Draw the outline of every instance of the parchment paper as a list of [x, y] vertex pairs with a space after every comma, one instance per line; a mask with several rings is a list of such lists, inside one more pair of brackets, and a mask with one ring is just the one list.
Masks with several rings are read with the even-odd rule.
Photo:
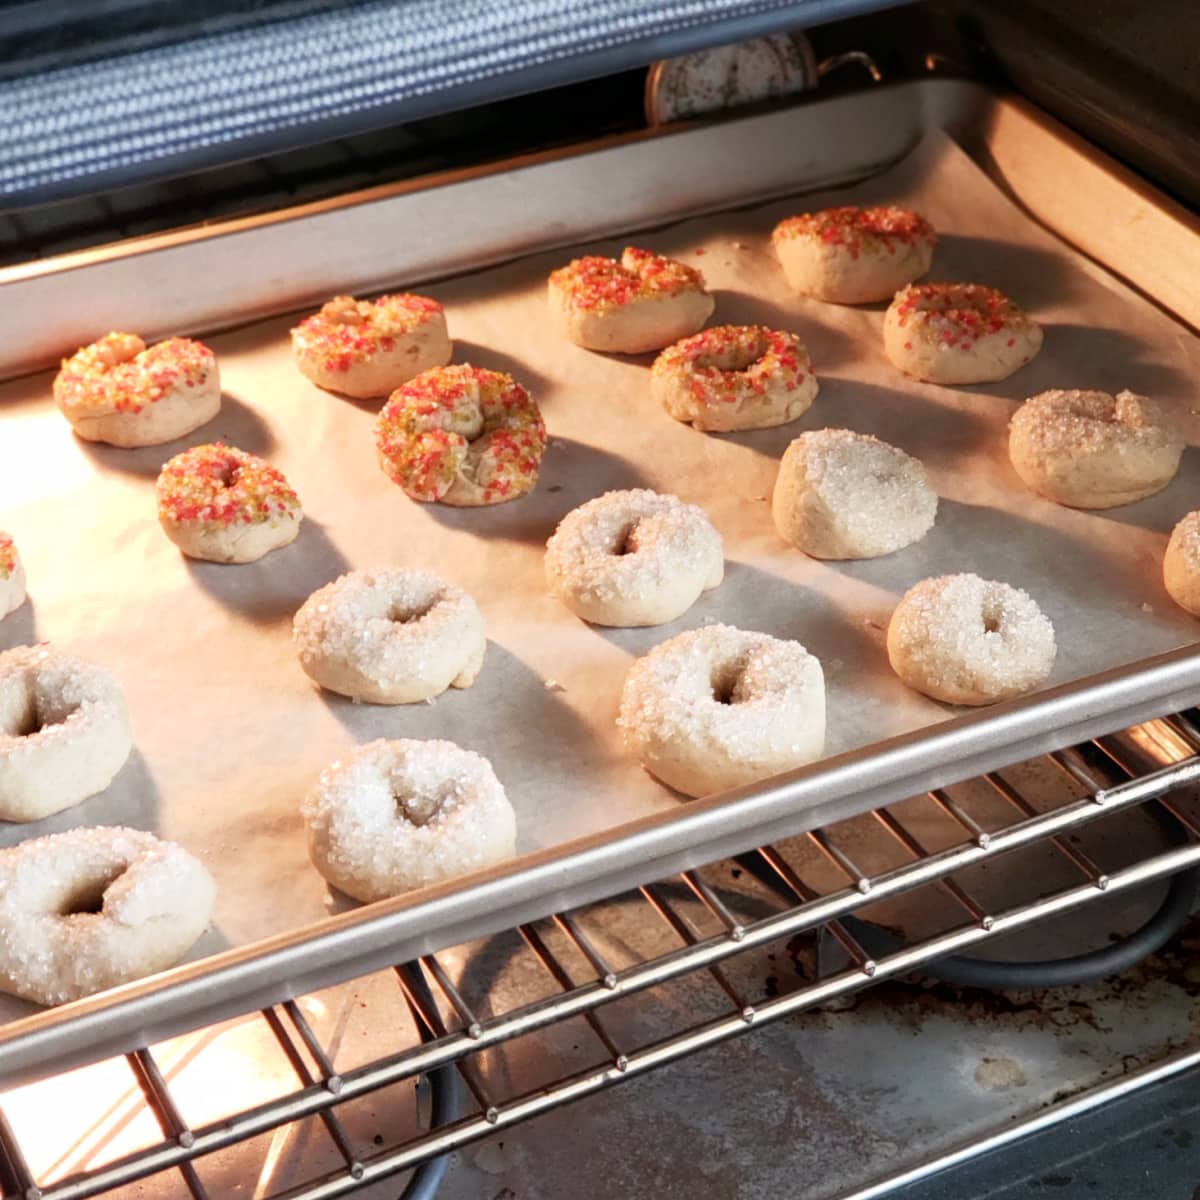
[[[895, 599], [921, 577], [970, 570], [1028, 588], [1055, 623], [1060, 648], [1053, 685], [1187, 643], [1200, 627], [1174, 607], [1160, 585], [1160, 560], [1172, 524], [1200, 502], [1200, 455], [1189, 447], [1179, 477], [1163, 494], [1099, 515], [1061, 509], [1026, 492], [1007, 461], [1006, 422], [1019, 400], [1051, 386], [1135, 389], [1170, 403], [1196, 444], [1197, 343], [1183, 328], [1034, 225], [952, 143], [937, 135], [891, 172], [861, 186], [692, 221], [629, 239], [701, 267], [718, 300], [713, 322], [757, 322], [798, 331], [811, 349], [822, 389], [809, 414], [789, 427], [711, 437], [671, 421], [648, 397], [648, 357], [602, 357], [560, 341], [545, 319], [544, 278], [573, 253], [554, 252], [425, 289], [446, 303], [458, 360], [513, 372], [540, 402], [552, 439], [535, 493], [495, 509], [461, 510], [412, 503], [376, 468], [371, 427], [377, 407], [319, 392], [291, 364], [287, 331], [294, 319], [274, 319], [214, 339], [227, 395], [220, 417], [181, 442], [132, 452], [78, 442], [51, 403], [49, 374], [0, 388], [0, 526], [14, 535], [28, 571], [31, 602], [0, 624], [0, 648], [43, 639], [113, 669], [127, 690], [136, 734], [136, 751], [109, 791], [49, 820], [0, 830], [3, 844], [79, 825], [127, 823], [179, 840], [205, 860], [220, 885], [215, 927], [196, 954], [319, 920], [335, 901], [308, 862], [297, 803], [326, 763], [372, 737], [447, 737], [488, 756], [518, 812], [520, 852], [546, 847], [682, 803], [624, 753], [613, 719], [630, 661], [681, 630], [720, 621], [803, 641], [826, 668], [830, 754], [952, 717], [956, 711], [911, 693], [890, 673], [882, 642]], [[942, 234], [931, 279], [979, 281], [1003, 288], [1045, 325], [1045, 347], [1033, 363], [1000, 385], [953, 390], [909, 381], [892, 368], [881, 349], [883, 307], [841, 308], [789, 296], [768, 239], [780, 217], [831, 203], [907, 203], [925, 212]], [[432, 568], [468, 589], [483, 608], [491, 644], [478, 683], [419, 706], [365, 707], [313, 689], [291, 649], [290, 617], [310, 592], [346, 569], [393, 563]], [[647, 630], [607, 630], [584, 625], [544, 592], [542, 546], [564, 513], [605, 490], [642, 484], [704, 505], [726, 540], [727, 580], [674, 624]], [[935, 529], [917, 546], [870, 562], [821, 564], [783, 545], [768, 509], [778, 458], [798, 432], [826, 425], [870, 432], [922, 458], [942, 499]], [[307, 516], [297, 543], [250, 566], [199, 565], [182, 557], [157, 526], [152, 484], [162, 462], [182, 448], [218, 438], [270, 458], [299, 491]], [[96, 335], [106, 332], [103, 296], [95, 296]], [[577, 249], [619, 254], [622, 241]]]

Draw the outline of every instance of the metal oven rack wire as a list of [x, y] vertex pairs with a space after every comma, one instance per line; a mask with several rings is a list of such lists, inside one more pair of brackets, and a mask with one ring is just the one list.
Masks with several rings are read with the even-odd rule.
[[[714, 863], [641, 888], [635, 893], [517, 928], [498, 953], [495, 945], [444, 951], [393, 968], [392, 991], [409, 1018], [397, 1024], [394, 1049], [343, 1070], [310, 1021], [304, 997], [264, 1009], [248, 1018], [278, 1045], [290, 1067], [293, 1085], [268, 1102], [239, 1108], [233, 1087], [228, 1111], [202, 1124], [190, 1124], [157, 1047], [127, 1054], [132, 1103], [153, 1115], [159, 1134], [134, 1153], [50, 1179], [37, 1177], [28, 1162], [12, 1111], [0, 1111], [0, 1189], [24, 1200], [82, 1200], [152, 1176], [175, 1178], [173, 1193], [200, 1198], [222, 1194], [204, 1181], [210, 1165], [238, 1144], [306, 1120], [321, 1125], [337, 1167], [273, 1194], [293, 1200], [339, 1197], [431, 1162], [482, 1137], [771, 1022], [818, 1006], [1044, 920], [1200, 867], [1200, 732], [1194, 715], [1180, 714], [1049, 755], [1038, 763], [1059, 785], [1034, 801], [1004, 771], [970, 783], [992, 798], [986, 815], [956, 786], [920, 798], [928, 811], [917, 833], [909, 800], [862, 818], [894, 849], [896, 864], [880, 870], [861, 866], [842, 822], [755, 852], [754, 863]], [[385, 1146], [358, 1144], [347, 1112], [357, 1100], [430, 1075], [441, 1084], [431, 1120], [416, 1118]], [[572, 1020], [591, 1031], [582, 1066], [553, 1059], [559, 1069], [526, 1090], [510, 1087], [488, 1063], [523, 1037], [546, 1040]], [[621, 1003], [649, 1008], [656, 991], [688, 978], [710, 984], [714, 1003], [636, 1044], [618, 1044], [606, 1015]], [[1194, 1050], [1058, 1105], [909, 1170], [910, 1179], [1200, 1061]], [[999, 905], [975, 893], [974, 871], [1033, 850], [1052, 855], [1070, 877]], [[930, 927], [890, 940], [886, 953], [872, 956], [853, 932], [885, 902], [923, 898], [943, 906]], [[1159, 829], [1168, 823], [1177, 836], [1112, 863], [1099, 862], [1079, 837], [1121, 820], [1140, 819], [1156, 806]], [[792, 986], [751, 995], [741, 966], [774, 946], [803, 959], [805, 945], [815, 950]], [[633, 925], [653, 924], [672, 941], [618, 962], [605, 944], [615, 905], [627, 906]], [[513, 955], [541, 973], [547, 990], [509, 1005], [497, 1002], [492, 984]], [[771, 877], [775, 886], [752, 891], [755, 878]], [[1039, 873], [1004, 869], [1004, 880]], [[868, 1187], [860, 1198], [884, 1193]]]

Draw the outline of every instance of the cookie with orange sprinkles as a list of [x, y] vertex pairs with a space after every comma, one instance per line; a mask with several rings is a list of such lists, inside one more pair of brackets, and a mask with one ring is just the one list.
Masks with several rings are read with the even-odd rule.
[[430, 297], [404, 293], [381, 296], [374, 301], [357, 300], [349, 296], [337, 296], [291, 330], [293, 356], [301, 372], [319, 387], [361, 399], [387, 396], [391, 391], [430, 368], [449, 364], [453, 352], [442, 304]]
[[159, 522], [167, 535], [188, 557], [223, 563], [249, 563], [295, 540], [303, 517], [299, 498], [278, 469], [255, 455], [218, 443], [194, 447], [170, 459], [162, 468], [156, 484]]
[[771, 239], [790, 286], [800, 294], [831, 303], [856, 304], [890, 299], [897, 290], [929, 272], [937, 238], [932, 225], [917, 212], [901, 208], [844, 206], [787, 218], [776, 226]]
[[1040, 326], [1000, 290], [985, 285], [958, 283], [931, 283], [908, 286], [896, 294], [884, 319], [884, 346], [889, 358], [903, 373], [928, 382], [949, 385], [995, 382], [1006, 378], [1036, 356], [1044, 337]]
[[568, 339], [588, 349], [637, 354], [662, 348], [699, 330], [713, 312], [714, 302], [699, 271], [673, 259], [628, 246], [619, 260], [598, 256], [582, 257], [551, 273], [548, 284], [548, 300], [553, 319]]
[[53, 385], [54, 400], [80, 438], [127, 448], [159, 444], [188, 434], [214, 418], [221, 406], [221, 386], [216, 358], [211, 349], [196, 340], [174, 337], [148, 347], [140, 337], [125, 333], [111, 333], [64, 360]]
[[506, 374], [464, 364], [431, 369], [395, 391], [380, 413], [375, 427], [378, 461], [385, 474], [415, 500], [473, 507], [502, 503], [523, 496], [535, 486], [548, 439], [540, 411], [523, 386]]
[[819, 390], [815, 371], [802, 341], [794, 334], [762, 327], [725, 325], [709, 328], [662, 351], [651, 370], [651, 392], [670, 416], [699, 430], [724, 432], [777, 426], [798, 418], [809, 409]]
[[14, 611], [23, 604], [26, 597], [25, 573], [16, 548], [11, 537], [0, 529], [0, 619]]

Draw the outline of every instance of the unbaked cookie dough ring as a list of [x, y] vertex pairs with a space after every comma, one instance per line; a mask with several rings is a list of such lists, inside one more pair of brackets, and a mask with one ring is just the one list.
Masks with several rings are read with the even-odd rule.
[[140, 831], [113, 827], [72, 829], [0, 851], [0, 989], [42, 1005], [63, 1004], [152, 974], [176, 964], [203, 934], [211, 919], [216, 886], [206, 869], [182, 847]]
[[442, 304], [428, 297], [407, 293], [381, 296], [375, 301], [361, 301], [349, 296], [337, 296], [291, 330], [293, 356], [301, 372], [317, 386], [355, 398], [381, 398], [425, 370], [450, 363], [452, 348]]
[[1029, 489], [1061, 505], [1084, 509], [1105, 509], [1136, 502], [1167, 487], [1177, 472], [1186, 443], [1160, 406], [1145, 397], [1124, 390], [1114, 396], [1104, 392], [1081, 390], [1051, 390], [1030, 398], [1015, 412], [1010, 425], [1009, 454], [1015, 470]]
[[115, 678], [100, 668], [41, 646], [22, 646], [0, 654], [0, 820], [19, 822], [38, 820], [73, 806], [107, 788], [128, 757], [133, 743], [125, 697]]
[[56, 402], [79, 438], [126, 448], [159, 444], [187, 435], [216, 416], [221, 406], [221, 387], [216, 357], [205, 344], [185, 338], [170, 338], [148, 348], [140, 337], [112, 332], [64, 361], [52, 387]]
[[633, 247], [626, 247], [620, 261], [600, 256], [578, 258], [549, 276], [548, 297], [551, 313], [563, 334], [574, 343], [592, 350], [633, 354], [657, 350], [698, 331], [713, 312], [715, 301], [705, 289], [703, 277], [698, 271], [675, 260]]
[[845, 206], [787, 218], [776, 226], [771, 238], [789, 284], [800, 294], [836, 304], [858, 304], [891, 299], [897, 290], [928, 273], [937, 239], [933, 226], [916, 212], [896, 207], [864, 208]]
[[483, 619], [472, 597], [430, 572], [397, 568], [349, 572], [312, 594], [295, 614], [293, 634], [303, 670], [317, 685], [357, 701], [388, 705], [423, 702], [443, 693], [448, 687], [469, 688], [481, 668], [486, 648]]
[[868, 435], [841, 429], [825, 429], [803, 433], [789, 445], [782, 458], [771, 504], [775, 527], [786, 542], [814, 558], [828, 560], [867, 559], [893, 553], [921, 539], [934, 525], [938, 501], [921, 462], [899, 449]]
[[651, 371], [651, 392], [671, 417], [702, 431], [723, 432], [774, 427], [798, 418], [809, 409], [819, 390], [815, 373], [804, 345], [796, 335], [759, 326], [714, 326], [669, 347], [656, 358]]
[[519, 498], [534, 488], [546, 446], [546, 432], [539, 409], [526, 390], [509, 375], [464, 364], [432, 369], [394, 391], [377, 418], [375, 433], [378, 461], [383, 472], [415, 500], [467, 507], [488, 506]]
[[1179, 521], [1172, 532], [1164, 558], [1163, 573], [1166, 590], [1176, 604], [1192, 615], [1200, 617], [1200, 509], [1188, 514]]
[[26, 579], [24, 569], [18, 553], [11, 537], [0, 530], [0, 620], [22, 605], [26, 598]]
[[1056, 654], [1054, 626], [1027, 593], [1003, 582], [987, 581], [973, 574], [958, 574], [923, 580], [908, 591], [893, 612], [887, 631], [887, 651], [892, 668], [906, 685], [936, 700], [954, 704], [980, 706], [1017, 696], [1041, 684], [1051, 674]]
[[579, 617], [594, 624], [612, 627], [639, 627], [659, 625], [674, 620], [688, 610], [703, 592], [719, 585], [724, 575], [723, 540], [700, 507], [645, 489], [609, 492], [568, 513], [546, 545], [545, 568], [549, 590]]
[[292, 542], [297, 536], [303, 516], [299, 499], [281, 472], [257, 456], [217, 443], [192, 448], [170, 459], [161, 470], [156, 485], [159, 521], [165, 533], [187, 557], [221, 563], [248, 563]]
[[935, 384], [959, 385], [995, 382], [1006, 378], [1032, 359], [1043, 343], [1042, 328], [998, 289], [975, 284], [930, 283], [908, 286], [896, 294], [884, 318], [884, 347], [892, 363], [906, 375]]
[[487, 758], [443, 740], [381, 739], [365, 744], [325, 769], [302, 805], [311, 861], [328, 882], [355, 899], [370, 902], [449, 880], [502, 862], [515, 854], [516, 816]]
[[814, 761], [823, 754], [825, 729], [824, 675], [817, 659], [798, 643], [717, 624], [685, 633], [662, 643], [634, 663], [624, 685], [618, 721], [629, 749], [638, 756], [646, 770], [670, 787], [694, 797], [743, 786]]

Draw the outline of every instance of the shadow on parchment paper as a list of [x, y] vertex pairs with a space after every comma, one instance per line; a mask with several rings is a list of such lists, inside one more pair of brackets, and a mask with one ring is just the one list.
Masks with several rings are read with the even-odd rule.
[[436, 503], [424, 506], [429, 514], [443, 526], [477, 535], [482, 541], [507, 540], [543, 546], [565, 514], [584, 502], [609, 490], [645, 487], [647, 483], [639, 468], [629, 460], [605, 450], [568, 438], [551, 435], [535, 490], [527, 496], [501, 504], [471, 508], [462, 508]]
[[[548, 688], [547, 681], [506, 648], [489, 639], [483, 666], [474, 684], [465, 689], [450, 688], [429, 703], [394, 705], [357, 704], [349, 699], [320, 688], [317, 693], [332, 715], [349, 731], [358, 746], [378, 738], [447, 739], [488, 759], [506, 790], [517, 814], [517, 847], [519, 855], [540, 847], [537, 831], [541, 814], [560, 802], [561, 781], [568, 776], [584, 780], [611, 770], [609, 748], [598, 740], [567, 703], [562, 692]], [[530, 769], [531, 760], [543, 767], [534, 775]]]
[[483, 344], [464, 339], [453, 338], [454, 355], [453, 361], [460, 364], [468, 363], [474, 366], [509, 374], [529, 390], [533, 398], [540, 406], [543, 402], [545, 392], [551, 387], [551, 381], [528, 359], [518, 358]]
[[1081, 273], [1067, 251], [1056, 252], [999, 239], [955, 234], [939, 234], [932, 267], [925, 280], [974, 282], [998, 288], [1036, 317], [1036, 308], [1061, 304], [1084, 296], [1097, 285]]
[[253, 623], [267, 625], [289, 620], [313, 591], [350, 569], [350, 564], [320, 524], [306, 516], [295, 541], [249, 564], [221, 564], [185, 558], [187, 569], [195, 582], [227, 608], [237, 611]]
[[792, 441], [803, 432], [825, 428], [846, 428], [873, 435], [912, 454], [931, 467], [941, 465], [952, 466], [957, 455], [974, 453], [996, 440], [983, 408], [977, 411], [951, 403], [939, 404], [936, 397], [916, 389], [904, 390], [832, 376], [820, 377], [820, 391], [811, 408], [797, 420], [772, 428], [714, 435], [755, 451], [777, 462]]
[[1044, 346], [1037, 356], [1010, 379], [980, 390], [994, 390], [1021, 400], [1052, 388], [1094, 389], [1114, 393], [1126, 389], [1158, 399], [1190, 397], [1193, 393], [1193, 383], [1177, 369], [1153, 358], [1157, 352], [1153, 345], [1124, 331], [1109, 327], [1067, 323], [1044, 324]]
[[11, 846], [32, 838], [53, 834], [80, 827], [123, 826], [155, 833], [159, 832], [160, 798], [158, 788], [141, 753], [135, 746], [126, 762], [105, 791], [86, 799], [79, 804], [35, 822], [23, 823], [0, 822], [0, 845]]
[[23, 604], [0, 620], [0, 651], [33, 644], [38, 640], [36, 615], [33, 601], [28, 596]]
[[152, 479], [157, 477], [163, 465], [173, 456], [191, 447], [219, 441], [247, 452], [259, 455], [269, 454], [275, 444], [275, 438], [264, 420], [256, 411], [226, 391], [222, 396], [222, 409], [212, 420], [186, 436], [162, 444], [133, 448], [122, 448], [80, 440], [80, 444], [99, 466]]
[[799, 335], [809, 353], [819, 379], [823, 382], [823, 372], [862, 359], [862, 349], [850, 335], [838, 328], [821, 320], [816, 310], [820, 307], [797, 296], [794, 307], [779, 305], [766, 298], [734, 289], [713, 289], [717, 307], [711, 323], [726, 324], [755, 324], [793, 332]]
[[1159, 532], [1167, 538], [1182, 517], [1200, 506], [1200, 447], [1190, 445], [1185, 448], [1178, 472], [1172, 482], [1162, 491], [1135, 503], [1104, 510], [1094, 510], [1092, 514], [1095, 518]]

